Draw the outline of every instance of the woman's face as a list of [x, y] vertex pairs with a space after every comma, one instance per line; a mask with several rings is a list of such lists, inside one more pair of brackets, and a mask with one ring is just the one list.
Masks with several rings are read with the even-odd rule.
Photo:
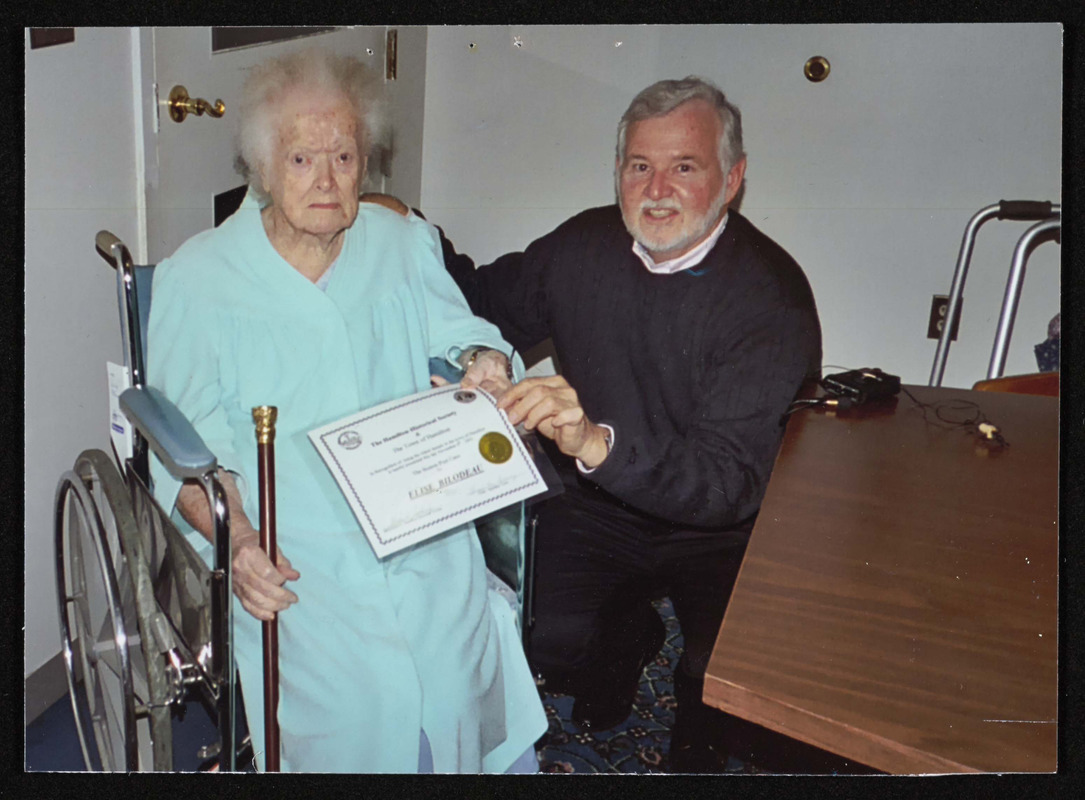
[[278, 130], [273, 141], [271, 159], [262, 176], [264, 188], [271, 196], [273, 212], [298, 233], [311, 235], [327, 242], [353, 223], [358, 210], [358, 185], [365, 168], [365, 159], [359, 156], [356, 134], [356, 122], [348, 101], [341, 96], [324, 94], [313, 95], [298, 91], [287, 95], [280, 109]]

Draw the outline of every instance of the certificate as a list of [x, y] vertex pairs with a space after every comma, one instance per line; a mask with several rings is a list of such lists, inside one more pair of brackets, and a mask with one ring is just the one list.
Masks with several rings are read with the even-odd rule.
[[479, 389], [466, 390], [457, 385], [441, 387], [370, 408], [309, 432], [309, 436], [343, 492], [379, 559], [484, 515], [546, 491], [546, 486], [524, 444], [490, 395]]

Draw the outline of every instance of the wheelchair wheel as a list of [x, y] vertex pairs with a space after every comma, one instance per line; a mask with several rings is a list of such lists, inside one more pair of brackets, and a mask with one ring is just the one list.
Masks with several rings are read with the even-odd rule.
[[154, 769], [148, 676], [132, 579], [122, 545], [122, 527], [135, 525], [127, 488], [110, 458], [101, 451], [85, 451], [78, 459], [73, 470], [60, 477], [56, 494], [55, 538], [57, 583], [63, 653], [80, 744], [87, 770], [134, 771]]

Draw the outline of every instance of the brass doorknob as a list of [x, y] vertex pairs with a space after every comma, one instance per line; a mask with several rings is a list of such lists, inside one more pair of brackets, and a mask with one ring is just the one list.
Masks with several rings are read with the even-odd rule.
[[214, 105], [201, 98], [190, 98], [186, 88], [182, 85], [175, 85], [170, 93], [168, 100], [169, 115], [174, 121], [179, 123], [184, 121], [188, 114], [202, 115], [205, 113], [214, 118], [222, 117], [226, 109], [222, 99], [217, 99]]

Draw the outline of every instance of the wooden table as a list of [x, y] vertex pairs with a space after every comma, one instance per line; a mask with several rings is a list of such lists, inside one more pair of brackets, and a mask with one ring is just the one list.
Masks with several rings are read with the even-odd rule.
[[882, 403], [833, 413], [818, 409], [801, 411], [792, 417], [707, 671], [704, 702], [761, 725], [883, 771], [898, 773], [1055, 771], [1057, 723], [1058, 401], [1053, 398], [908, 386], [917, 399], [929, 403], [963, 399], [975, 402], [1010, 444], [1000, 452], [980, 447], [976, 436], [930, 425], [906, 394]]

